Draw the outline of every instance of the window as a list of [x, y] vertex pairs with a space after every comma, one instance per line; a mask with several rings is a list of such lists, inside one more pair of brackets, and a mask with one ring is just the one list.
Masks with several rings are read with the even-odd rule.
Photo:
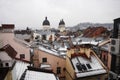
[[25, 54], [20, 54], [20, 59], [25, 59]]
[[47, 62], [47, 58], [42, 58], [42, 62]]
[[9, 63], [5, 63], [5, 66], [8, 67], [9, 65]]
[[61, 67], [57, 67], [57, 72], [56, 70], [57, 74], [61, 74]]

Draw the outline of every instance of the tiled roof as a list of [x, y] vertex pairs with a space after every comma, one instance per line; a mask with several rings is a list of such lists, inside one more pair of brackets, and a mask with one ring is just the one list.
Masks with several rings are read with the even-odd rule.
[[3, 49], [6, 53], [7, 51], [7, 53], [11, 58], [15, 58], [17, 54], [17, 53], [13, 47], [8, 44], [4, 46]]
[[99, 36], [106, 31], [108, 30], [102, 26], [99, 27], [90, 27], [86, 29], [83, 33], [83, 37], [98, 37]]

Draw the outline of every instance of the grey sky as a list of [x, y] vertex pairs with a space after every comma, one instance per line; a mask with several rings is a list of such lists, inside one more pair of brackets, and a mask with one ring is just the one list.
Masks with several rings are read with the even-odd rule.
[[12, 23], [16, 25], [17, 28], [24, 28], [28, 26], [29, 27], [39, 28], [42, 26], [42, 22], [43, 22], [45, 16], [47, 16], [49, 21], [50, 21], [51, 27], [58, 27], [58, 22], [59, 24], [60, 19], [64, 19], [66, 26], [73, 26], [81, 22], [92, 22], [97, 23], [95, 22], [105, 23], [109, 23], [113, 22], [113, 19], [120, 17], [120, 0], [0, 0], [0, 24], [8, 23]]

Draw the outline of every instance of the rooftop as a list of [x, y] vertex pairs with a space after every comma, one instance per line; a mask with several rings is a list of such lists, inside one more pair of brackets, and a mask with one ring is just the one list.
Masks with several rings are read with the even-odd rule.
[[[30, 48], [27, 46], [30, 45], [26, 42], [22, 40], [18, 39], [14, 37], [14, 33], [0, 33], [0, 40], [2, 40], [3, 44], [2, 42], [3, 46], [4, 46], [8, 44], [12, 46], [17, 53], [16, 57], [19, 58], [20, 56], [18, 55], [23, 54], [25, 54], [25, 60], [29, 60], [30, 57], [28, 56], [30, 56], [29, 51]], [[11, 54], [13, 54], [12, 52]]]
[[[66, 54], [67, 47], [56, 46], [55, 44], [55, 47], [57, 48], [53, 48], [52, 45], [41, 42], [39, 42], [39, 45], [37, 42], [33, 42], [31, 46], [34, 47], [38, 47], [39, 50], [43, 51], [56, 56], [60, 57], [64, 57]], [[37, 46], [37, 44], [38, 44], [38, 45]]]
[[5, 45], [2, 49], [4, 51], [12, 58], [14, 59], [16, 57], [17, 53], [16, 50], [10, 45], [9, 44]]
[[58, 77], [57, 79], [55, 75], [51, 73], [40, 72], [28, 70], [26, 72], [25, 78], [21, 80], [49, 80], [47, 79], [52, 80], [58, 80]]
[[27, 68], [28, 65], [29, 67], [29, 63], [23, 62], [25, 61], [16, 60], [15, 66], [14, 67], [12, 71], [12, 74], [13, 80], [20, 80], [20, 78], [24, 72]]
[[83, 37], [79, 37], [75, 39], [72, 39], [74, 45], [79, 44], [77, 45], [86, 44], [97, 45], [103, 40], [97, 40], [93, 38], [87, 38]]
[[87, 56], [86, 58], [85, 54], [81, 53], [77, 53], [71, 54], [71, 61], [73, 65], [74, 70], [75, 68], [76, 77], [79, 78], [91, 76], [102, 74], [107, 73], [106, 67], [104, 65], [97, 56], [94, 52], [94, 51], [91, 50], [89, 53], [90, 53], [88, 58]]

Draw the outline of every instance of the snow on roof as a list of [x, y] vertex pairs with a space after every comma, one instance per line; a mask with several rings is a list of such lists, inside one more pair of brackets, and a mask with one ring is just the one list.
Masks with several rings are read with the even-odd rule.
[[85, 58], [81, 56], [77, 57], [71, 59], [73, 60], [71, 60], [75, 69], [76, 75], [78, 78], [81, 77], [91, 76], [94, 75], [106, 73], [106, 71], [103, 67], [102, 65], [94, 55], [91, 55], [90, 59], [91, 58], [90, 60]]
[[57, 50], [62, 51], [67, 51], [67, 46], [63, 46], [65, 47], [61, 47]]
[[95, 75], [102, 74], [106, 73], [106, 70], [102, 69], [103, 70], [98, 70], [85, 73], [78, 74], [75, 76], [79, 77], [83, 77]]
[[49, 53], [53, 54], [58, 56], [59, 54], [56, 52], [48, 49], [41, 46], [39, 46], [39, 49]]
[[88, 44], [97, 45], [98, 43], [99, 42], [91, 41], [84, 41], [77, 43], [80, 44]]
[[12, 71], [12, 77], [13, 79], [11, 80], [20, 80], [21, 76], [27, 68], [27, 67], [29, 64], [25, 62], [17, 60], [14, 67]]
[[60, 55], [65, 56], [66, 56], [66, 52], [60, 52], [59, 51]]
[[75, 45], [78, 44], [86, 44], [99, 45], [97, 44], [101, 41], [99, 40], [97, 40], [93, 38], [87, 38], [81, 37], [83, 38], [79, 37], [77, 38], [73, 41], [74, 46]]
[[[40, 45], [39, 48], [41, 50], [54, 55], [59, 56], [61, 55], [59, 52], [54, 49], [48, 49]], [[65, 52], [65, 54], [66, 54], [66, 53]]]
[[47, 79], [52, 80], [57, 80], [56, 76], [55, 75], [51, 73], [47, 73], [34, 71], [27, 70], [26, 73], [24, 80], [49, 80]]

